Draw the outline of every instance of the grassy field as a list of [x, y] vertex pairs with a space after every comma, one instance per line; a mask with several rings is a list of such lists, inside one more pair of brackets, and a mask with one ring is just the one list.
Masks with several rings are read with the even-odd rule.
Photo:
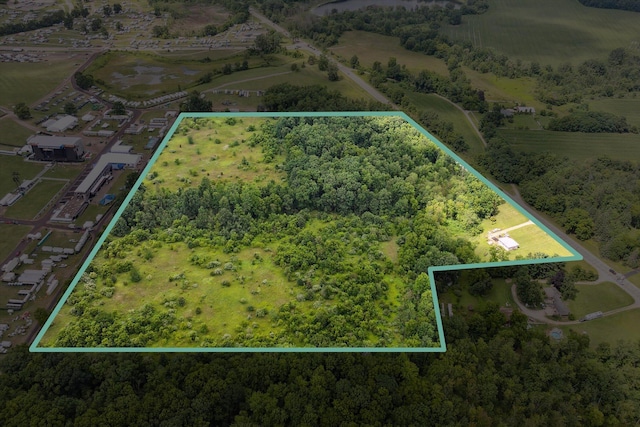
[[530, 77], [510, 78], [496, 76], [492, 73], [482, 73], [473, 70], [467, 67], [462, 67], [465, 74], [470, 81], [472, 87], [476, 89], [484, 91], [486, 99], [491, 102], [502, 102], [507, 104], [516, 103], [523, 105], [531, 106], [539, 110], [546, 106], [535, 98], [534, 91], [536, 83], [534, 79]]
[[470, 147], [467, 154], [474, 155], [482, 153], [484, 150], [482, 142], [463, 112], [447, 101], [433, 94], [423, 94], [410, 92], [406, 94], [411, 103], [421, 110], [431, 111], [437, 113], [441, 120], [447, 121], [453, 123], [454, 129], [457, 133], [461, 134]]
[[534, 225], [530, 225], [515, 230], [509, 231], [509, 235], [519, 244], [520, 248], [510, 252], [514, 257], [518, 255], [525, 256], [530, 253], [544, 253], [551, 256], [555, 254], [561, 256], [571, 256], [570, 252], [559, 243], [553, 239], [542, 229]]
[[611, 50], [619, 47], [630, 48], [636, 46], [640, 37], [640, 27], [637, 13], [617, 10], [609, 10], [586, 7], [574, 0], [489, 0], [489, 10], [484, 14], [464, 17], [461, 25], [444, 27], [440, 30], [451, 38], [471, 41], [474, 46], [495, 48], [513, 58], [555, 65], [569, 61], [575, 64], [594, 57], [605, 58]]
[[623, 307], [633, 303], [633, 298], [619, 287], [619, 285], [611, 282], [605, 282], [597, 285], [577, 285], [578, 291], [576, 299], [572, 301], [566, 301], [567, 305], [572, 313], [579, 319], [587, 314], [599, 311], [605, 312], [617, 308]]
[[36, 101], [48, 93], [70, 75], [75, 66], [73, 61], [65, 60], [54, 61], [37, 65], [26, 63], [0, 63], [0, 105], [11, 107], [20, 102], [24, 102], [28, 105]]
[[7, 193], [16, 189], [16, 185], [13, 181], [13, 172], [18, 172], [21, 180], [33, 179], [43, 168], [43, 164], [28, 162], [24, 162], [21, 157], [0, 155], [0, 194], [2, 197]]
[[623, 98], [625, 99], [604, 99], [592, 101], [588, 101], [589, 107], [591, 111], [606, 111], [626, 118], [629, 125], [633, 126], [634, 125], [640, 127], [640, 99]]
[[51, 180], [41, 179], [26, 195], [21, 198], [13, 205], [8, 207], [5, 215], [10, 218], [29, 220], [35, 219], [36, 215], [48, 204], [66, 184], [66, 182], [55, 180]]
[[23, 126], [11, 119], [6, 118], [0, 121], [0, 150], [3, 146], [7, 146], [7, 149], [24, 146], [28, 137], [34, 134], [34, 131]]
[[386, 36], [363, 31], [347, 31], [341, 36], [338, 44], [330, 48], [331, 52], [348, 60], [355, 54], [358, 58], [361, 65], [369, 69], [376, 60], [386, 65], [390, 57], [395, 57], [398, 64], [406, 66], [411, 72], [416, 73], [426, 69], [440, 74], [446, 76], [449, 74], [447, 66], [443, 60], [416, 52], [410, 51], [401, 46], [398, 37]]
[[606, 134], [570, 132], [500, 129], [497, 133], [504, 137], [514, 148], [530, 152], [550, 152], [562, 157], [563, 156], [578, 160], [590, 159], [602, 155], [606, 155], [614, 159], [623, 160], [636, 159], [640, 158], [640, 134]]
[[70, 164], [56, 163], [54, 167], [50, 169], [42, 176], [46, 178], [51, 178], [66, 179], [71, 180], [77, 177], [84, 168], [86, 166], [83, 164]]
[[[481, 297], [477, 297], [470, 295], [467, 291], [463, 291], [460, 297], [456, 297], [451, 291], [439, 296], [439, 302], [447, 304], [448, 303], [456, 304], [459, 309], [466, 310], [470, 305], [475, 309], [482, 308], [488, 302], [494, 302], [502, 306], [517, 307], [511, 292], [511, 283], [506, 283], [505, 279], [493, 279], [493, 286], [490, 292], [486, 295]], [[464, 282], [468, 272], [463, 270], [461, 281]]]
[[[252, 133], [246, 130], [251, 125], [257, 126], [265, 119], [245, 117], [237, 120], [236, 124], [232, 126], [226, 125], [223, 118], [209, 119], [206, 129], [192, 130], [186, 135], [182, 135], [183, 124], [176, 131], [156, 161], [147, 178], [148, 183], [151, 176], [157, 174], [152, 182], [170, 190], [199, 184], [203, 177], [207, 176], [210, 180], [266, 181], [271, 179], [280, 180], [280, 174], [274, 171], [274, 162], [266, 164], [262, 162], [263, 157], [260, 147], [251, 147], [245, 142]], [[189, 136], [194, 143], [189, 144]], [[247, 163], [243, 165], [243, 158]]]
[[640, 322], [640, 309], [635, 309], [627, 311], [610, 316], [581, 323], [579, 325], [563, 326], [559, 327], [567, 334], [570, 329], [580, 333], [586, 332], [590, 339], [590, 346], [594, 347], [603, 342], [608, 342], [614, 344], [619, 340], [634, 341], [640, 339], [640, 330], [637, 326]]
[[30, 226], [7, 224], [0, 224], [0, 234], [2, 235], [2, 239], [0, 239], [0, 262], [1, 262], [10, 255], [18, 242], [28, 233], [31, 228]]

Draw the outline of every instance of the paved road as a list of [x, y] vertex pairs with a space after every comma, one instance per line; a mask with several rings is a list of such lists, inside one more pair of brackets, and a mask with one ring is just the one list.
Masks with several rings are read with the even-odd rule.
[[[390, 102], [384, 95], [367, 83], [357, 75], [349, 68], [339, 62], [328, 56], [329, 60], [336, 65], [341, 72], [351, 79], [363, 89], [378, 101], [387, 105], [397, 110], [399, 109], [396, 105]], [[250, 8], [250, 12], [253, 16], [264, 24], [272, 28], [286, 37], [291, 39], [291, 36], [287, 30], [273, 22], [263, 15], [258, 12], [253, 8]], [[303, 49], [311, 52], [316, 55], [321, 55], [322, 51], [307, 42], [299, 41], [294, 44], [295, 48]]]

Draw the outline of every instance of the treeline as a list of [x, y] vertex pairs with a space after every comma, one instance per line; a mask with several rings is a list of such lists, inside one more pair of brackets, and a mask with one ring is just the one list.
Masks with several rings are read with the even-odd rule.
[[42, 28], [50, 27], [57, 24], [64, 22], [66, 16], [64, 10], [59, 10], [46, 15], [39, 19], [22, 22], [12, 22], [0, 25], [0, 36], [2, 36], [24, 32], [30, 31]]
[[283, 83], [269, 87], [265, 92], [261, 105], [258, 106], [258, 111], [383, 111], [389, 109], [385, 105], [377, 101], [357, 100], [346, 97], [336, 90], [331, 90], [326, 86], [319, 85], [303, 86], [298, 86], [287, 83]]
[[631, 425], [640, 417], [640, 390], [636, 379], [640, 373], [640, 348], [638, 343], [601, 344], [591, 351], [588, 336], [576, 333], [557, 343], [553, 342], [538, 328], [528, 329], [525, 316], [515, 311], [508, 322], [497, 306], [489, 305], [472, 313], [443, 318], [449, 348], [445, 354], [384, 353], [380, 354], [343, 353], [241, 354], [29, 353], [26, 347], [15, 348], [0, 361], [0, 424], [7, 427], [41, 424], [50, 426], [141, 425], [239, 426], [244, 425], [340, 425], [345, 423], [375, 425]]
[[585, 6], [598, 8], [611, 9], [616, 9], [640, 12], [640, 3], [636, 0], [577, 0]]
[[640, 178], [640, 166], [638, 162], [614, 160], [603, 157], [582, 162], [559, 159], [549, 154], [527, 153], [515, 150], [499, 137], [491, 140], [485, 154], [479, 158], [480, 165], [502, 182], [519, 184], [522, 197], [536, 209], [551, 215], [571, 234], [582, 240], [593, 238], [598, 242], [601, 255], [609, 259], [622, 262], [632, 268], [640, 267], [640, 195], [636, 184]]
[[589, 112], [576, 112], [572, 113], [567, 116], [553, 119], [548, 123], [547, 128], [554, 131], [579, 132], [594, 133], [624, 133], [629, 132], [629, 126], [625, 118], [611, 113], [605, 112], [587, 111]]

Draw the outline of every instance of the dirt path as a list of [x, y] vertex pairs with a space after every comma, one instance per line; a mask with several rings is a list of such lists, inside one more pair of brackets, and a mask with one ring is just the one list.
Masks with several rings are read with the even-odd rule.
[[480, 139], [482, 143], [485, 148], [487, 147], [487, 143], [483, 136], [477, 127], [470, 115], [472, 112], [468, 110], [465, 110], [457, 104], [445, 97], [434, 93], [434, 95], [446, 101], [451, 104], [463, 113], [473, 128]]
[[269, 78], [292, 73], [290, 70], [285, 72], [275, 73], [267, 75], [251, 78], [240, 80], [235, 81], [223, 84], [214, 88], [204, 90], [200, 93], [214, 92], [213, 91], [229, 86], [241, 83]]

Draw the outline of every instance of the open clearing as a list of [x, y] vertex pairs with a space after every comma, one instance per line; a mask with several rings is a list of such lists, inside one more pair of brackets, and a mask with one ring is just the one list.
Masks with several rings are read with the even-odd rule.
[[470, 148], [467, 154], [472, 155], [480, 154], [484, 151], [482, 142], [463, 112], [447, 101], [433, 94], [422, 94], [413, 92], [405, 94], [412, 104], [417, 106], [419, 110], [431, 111], [437, 113], [441, 120], [453, 123], [454, 131], [462, 135]]
[[22, 161], [24, 160], [20, 157], [3, 155], [0, 155], [0, 192], [1, 198], [7, 193], [16, 189], [16, 185], [13, 181], [13, 173], [18, 172], [21, 180], [26, 180], [34, 178], [45, 166], [42, 164]]
[[474, 88], [484, 91], [486, 100], [493, 102], [500, 102], [508, 104], [517, 103], [524, 105], [531, 106], [539, 110], [543, 109], [545, 105], [536, 99], [534, 93], [536, 82], [534, 78], [530, 77], [521, 77], [512, 79], [505, 77], [499, 77], [492, 73], [482, 73], [471, 69], [467, 67], [462, 67], [465, 74]]
[[640, 40], [640, 27], [637, 13], [627, 11], [592, 8], [583, 6], [576, 0], [489, 0], [489, 10], [485, 14], [463, 17], [462, 25], [445, 27], [440, 30], [448, 36], [455, 39], [468, 40], [476, 47], [492, 47], [503, 52], [512, 58], [527, 61], [535, 60], [543, 65], [548, 64], [556, 65], [570, 61], [575, 64], [596, 57], [605, 58], [611, 50], [620, 47], [629, 48]]
[[501, 129], [497, 133], [504, 137], [515, 149], [530, 152], [547, 152], [577, 160], [583, 160], [605, 155], [614, 159], [623, 160], [636, 159], [640, 158], [640, 135], [631, 133], [621, 134], [567, 132]]
[[631, 296], [621, 289], [619, 285], [610, 282], [607, 282], [595, 285], [577, 285], [578, 293], [576, 299], [572, 301], [570, 300], [566, 302], [571, 312], [579, 319], [587, 314], [598, 311], [604, 312], [632, 304], [633, 300]]
[[8, 207], [5, 215], [10, 218], [29, 220], [35, 219], [36, 216], [55, 195], [65, 186], [66, 182], [57, 180], [51, 180], [41, 179], [26, 195], [21, 198], [13, 205]]
[[0, 105], [11, 107], [20, 102], [25, 102], [28, 106], [47, 94], [69, 76], [76, 67], [74, 60], [70, 60], [66, 58], [63, 60], [51, 61], [44, 63], [35, 64], [29, 63], [0, 63]]
[[606, 111], [626, 118], [629, 125], [632, 126], [634, 125], [640, 127], [640, 99], [635, 99], [626, 98], [622, 99], [603, 99], [592, 101], [587, 101], [588, 104], [591, 111]]
[[386, 65], [389, 58], [395, 57], [398, 64], [406, 66], [411, 72], [416, 73], [425, 69], [436, 72], [441, 75], [448, 76], [449, 72], [446, 64], [443, 60], [430, 56], [408, 50], [401, 46], [398, 37], [381, 35], [363, 31], [347, 31], [341, 36], [337, 45], [330, 48], [330, 51], [342, 57], [348, 61], [355, 54], [358, 58], [361, 65], [368, 68], [372, 67], [374, 62], [378, 61]]
[[11, 149], [24, 146], [28, 137], [35, 133], [30, 129], [26, 128], [10, 118], [5, 118], [0, 121], [0, 149]]
[[20, 241], [29, 231], [32, 227], [28, 226], [11, 224], [0, 224], [0, 234], [2, 235], [2, 239], [0, 239], [0, 262], [1, 262], [10, 255], [16, 246], [16, 243]]
[[633, 341], [637, 341], [640, 337], [640, 330], [637, 326], [640, 322], [640, 309], [632, 309], [634, 310], [625, 311], [617, 314], [570, 326], [561, 326], [566, 335], [570, 329], [578, 333], [586, 332], [590, 339], [590, 345], [592, 348], [603, 342], [615, 344], [618, 340]]

